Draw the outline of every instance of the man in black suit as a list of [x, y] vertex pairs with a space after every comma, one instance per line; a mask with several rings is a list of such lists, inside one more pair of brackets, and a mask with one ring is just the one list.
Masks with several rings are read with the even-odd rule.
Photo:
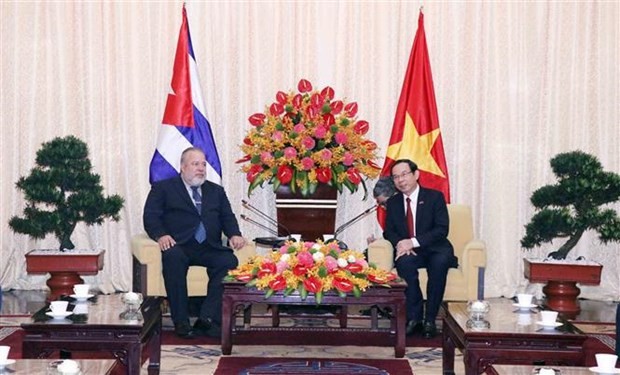
[[[449, 219], [446, 203], [442, 193], [436, 190], [423, 188], [418, 184], [419, 172], [416, 164], [410, 160], [399, 159], [392, 166], [391, 175], [398, 192], [387, 201], [387, 214], [384, 236], [394, 247], [397, 272], [407, 283], [406, 293], [407, 315], [407, 335], [421, 330], [425, 338], [433, 338], [437, 333], [435, 321], [445, 290], [447, 274], [450, 267], [456, 267], [458, 261], [454, 254], [453, 247], [447, 238], [449, 227]], [[424, 315], [423, 298], [418, 279], [418, 268], [426, 268], [428, 275], [426, 311]]]
[[[234, 249], [239, 249], [247, 243], [241, 235], [238, 224], [223, 187], [206, 180], [206, 158], [202, 150], [193, 147], [185, 150], [181, 157], [181, 171], [179, 176], [154, 183], [146, 200], [143, 217], [144, 228], [150, 237], [158, 242], [161, 251], [164, 282], [176, 333], [180, 337], [191, 338], [197, 335], [220, 336], [221, 310], [223, 290], [222, 280], [230, 269], [234, 269], [238, 265], [238, 261], [232, 250], [222, 244], [222, 232], [228, 237], [230, 246]], [[207, 296], [202, 304], [198, 319], [192, 328], [189, 321], [187, 283], [186, 278], [188, 269], [192, 264], [206, 267], [209, 278]]]

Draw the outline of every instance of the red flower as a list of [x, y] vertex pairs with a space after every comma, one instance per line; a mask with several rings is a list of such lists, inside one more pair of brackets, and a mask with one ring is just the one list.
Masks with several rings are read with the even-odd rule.
[[344, 109], [350, 117], [355, 117], [355, 114], [356, 116], [358, 110], [358, 106], [356, 102], [350, 102], [352, 103], [348, 103], [344, 108]]
[[309, 81], [305, 79], [301, 79], [298, 84], [298, 91], [302, 93], [308, 92], [312, 91], [312, 85]]
[[361, 176], [359, 172], [356, 168], [352, 167], [353, 168], [349, 168], [346, 172], [348, 180], [354, 184], [357, 185], [361, 182]]
[[376, 149], [377, 147], [376, 143], [372, 141], [368, 140], [366, 140], [360, 143], [368, 150], [371, 151]]
[[343, 107], [343, 102], [340, 100], [336, 101], [335, 101], [330, 104], [332, 114], [335, 115], [339, 114], [342, 111]]
[[277, 177], [281, 184], [287, 184], [292, 180], [293, 174], [293, 170], [290, 166], [286, 165], [283, 165], [278, 168], [277, 173]]
[[321, 96], [322, 96], [326, 99], [331, 101], [334, 97], [335, 93], [332, 87], [326, 86], [321, 92]]
[[351, 263], [345, 268], [348, 270], [353, 273], [358, 273], [362, 271], [363, 270], [363, 266], [361, 264], [357, 263]]
[[375, 169], [381, 169], [381, 167], [380, 167], [375, 163], [371, 160], [368, 160], [367, 164], [371, 167]]
[[243, 139], [243, 143], [247, 145], [252, 146], [253, 144], [253, 143], [250, 138], [246, 137]]
[[352, 291], [354, 286], [352, 282], [344, 278], [334, 278], [333, 283], [334, 287], [339, 291], [345, 293]]
[[296, 276], [301, 276], [305, 275], [308, 269], [305, 265], [301, 264], [297, 264], [293, 269], [293, 274]]
[[282, 275], [278, 275], [276, 278], [269, 283], [269, 287], [273, 290], [276, 291], [280, 291], [285, 289], [286, 287], [286, 280]]
[[320, 94], [316, 93], [311, 96], [310, 102], [313, 107], [319, 107], [322, 105], [323, 101]]
[[263, 121], [266, 117], [266, 115], [262, 113], [256, 113], [252, 115], [251, 115], [248, 120], [253, 126], [257, 126], [262, 124]]
[[263, 262], [260, 266], [260, 268], [257, 274], [257, 278], [261, 278], [267, 275], [274, 274], [276, 273], [276, 264], [272, 262]]
[[276, 101], [280, 104], [285, 105], [287, 100], [287, 94], [281, 91], [278, 91], [276, 95]]
[[316, 173], [317, 171], [317, 180], [322, 183], [328, 183], [331, 179], [332, 178], [331, 169], [327, 168], [317, 168]]
[[302, 102], [302, 95], [300, 94], [296, 94], [293, 98], [292, 103], [295, 109], [300, 109]]
[[309, 292], [311, 293], [315, 293], [319, 292], [322, 288], [322, 283], [320, 279], [314, 276], [308, 278], [303, 280], [303, 284], [305, 289]]
[[273, 103], [270, 107], [270, 112], [273, 116], [277, 116], [283, 113], [284, 112], [284, 108], [282, 104], [278, 103]]
[[249, 155], [246, 155], [242, 158], [237, 160], [236, 163], [243, 163], [250, 160], [251, 159], [251, 155], [247, 154]]
[[240, 274], [242, 275], [237, 275], [235, 278], [239, 281], [243, 282], [247, 282], [246, 283], [253, 279], [253, 278], [252, 274]]
[[374, 283], [379, 284], [384, 284], [391, 281], [395, 279], [396, 277], [397, 276], [392, 273], [388, 273], [385, 277], [369, 274], [367, 276], [368, 280], [369, 280]]
[[357, 134], [364, 135], [368, 132], [369, 128], [369, 126], [368, 122], [364, 120], [357, 121], [354, 127], [354, 130]]
[[256, 164], [254, 165], [253, 165], [247, 173], [246, 176], [246, 180], [251, 183], [252, 182], [256, 179], [257, 175], [263, 171], [262, 166]]
[[334, 116], [330, 113], [328, 114], [323, 115], [323, 119], [325, 123], [325, 126], [329, 126], [328, 127], [334, 124], [335, 124], [335, 120]]

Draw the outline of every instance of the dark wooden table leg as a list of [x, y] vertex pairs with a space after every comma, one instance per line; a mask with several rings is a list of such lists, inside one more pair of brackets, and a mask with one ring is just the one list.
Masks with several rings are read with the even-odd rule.
[[447, 323], [444, 317], [442, 327], [442, 370], [444, 375], [454, 375], [455, 346], [455, 345], [450, 336], [450, 327]]
[[141, 345], [139, 341], [134, 343], [130, 343], [127, 347], [127, 351], [126, 355], [127, 363], [126, 362], [127, 370], [127, 375], [139, 375], [141, 366]]
[[229, 296], [225, 294], [223, 298], [222, 307], [222, 320], [221, 335], [222, 333], [221, 342], [221, 349], [223, 355], [230, 355], [232, 350], [232, 326], [234, 314], [233, 303], [233, 299]]
[[405, 354], [406, 344], [406, 335], [405, 331], [406, 323], [406, 311], [404, 300], [402, 304], [394, 304], [394, 308], [396, 316], [396, 322], [395, 333], [396, 337], [395, 354], [395, 358], [403, 358]]
[[154, 327], [152, 335], [148, 343], [149, 362], [148, 371], [148, 375], [156, 375], [160, 373], [161, 353], [161, 314], [159, 314], [159, 319], [158, 323]]

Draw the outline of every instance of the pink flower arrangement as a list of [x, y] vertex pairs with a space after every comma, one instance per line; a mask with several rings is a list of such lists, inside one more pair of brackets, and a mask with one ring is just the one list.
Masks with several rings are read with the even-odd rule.
[[303, 78], [298, 84], [298, 91], [286, 93], [280, 91], [276, 94], [275, 101], [266, 107], [264, 113], [255, 113], [248, 118], [252, 126], [240, 146], [245, 156], [236, 162], [244, 164], [242, 169], [249, 184], [248, 194], [266, 182], [273, 185], [275, 191], [281, 185], [289, 185], [293, 192], [299, 191], [304, 197], [312, 194], [320, 183], [327, 184], [336, 188], [341, 193], [345, 187], [352, 192], [356, 192], [360, 184], [367, 193], [364, 180], [378, 177], [380, 169], [375, 162], [377, 145], [364, 137], [369, 129], [368, 121], [357, 119], [358, 103], [334, 99], [334, 90], [328, 86], [319, 91], [313, 89], [312, 84]]
[[396, 275], [368, 264], [361, 252], [349, 249], [341, 250], [336, 242], [324, 243], [320, 241], [316, 242], [288, 242], [279, 248], [266, 255], [258, 255], [228, 273], [226, 280], [245, 282], [248, 287], [255, 287], [260, 290], [265, 290], [266, 299], [276, 292], [282, 292], [285, 296], [298, 291], [304, 300], [309, 293], [315, 295], [316, 301], [320, 305], [324, 293], [333, 290], [343, 297], [350, 293], [359, 297], [369, 286], [382, 286], [389, 287], [391, 282], [397, 279]]

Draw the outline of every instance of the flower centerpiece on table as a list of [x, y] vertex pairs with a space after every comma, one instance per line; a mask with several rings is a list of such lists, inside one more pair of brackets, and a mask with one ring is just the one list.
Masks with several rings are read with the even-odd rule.
[[398, 278], [395, 274], [369, 265], [361, 252], [349, 249], [344, 250], [340, 248], [336, 242], [324, 243], [320, 241], [314, 242], [295, 242], [287, 241], [284, 245], [266, 255], [258, 255], [228, 273], [226, 280], [246, 282], [247, 287], [255, 287], [260, 290], [265, 290], [265, 297], [269, 298], [274, 293], [281, 292], [286, 296], [296, 291], [300, 293], [301, 298], [305, 300], [309, 293], [314, 294], [317, 304], [320, 304], [324, 293], [333, 290], [343, 297], [350, 293], [358, 297], [370, 286], [381, 286], [390, 287], [389, 282]]
[[366, 196], [367, 190], [363, 178], [377, 178], [381, 168], [375, 163], [377, 144], [364, 137], [369, 129], [368, 121], [357, 119], [358, 103], [334, 99], [334, 90], [329, 86], [319, 91], [313, 89], [309, 81], [303, 79], [298, 82], [298, 92], [278, 92], [273, 103], [267, 107], [264, 113], [256, 113], [249, 117], [249, 121], [252, 126], [240, 146], [245, 155], [238, 163], [246, 163], [241, 167], [249, 183], [248, 194], [265, 182], [272, 184], [275, 192], [281, 185], [288, 185], [293, 193], [300, 192], [303, 197], [313, 194], [319, 184], [325, 184], [335, 187], [341, 194], [344, 186], [353, 193], [362, 185]]

